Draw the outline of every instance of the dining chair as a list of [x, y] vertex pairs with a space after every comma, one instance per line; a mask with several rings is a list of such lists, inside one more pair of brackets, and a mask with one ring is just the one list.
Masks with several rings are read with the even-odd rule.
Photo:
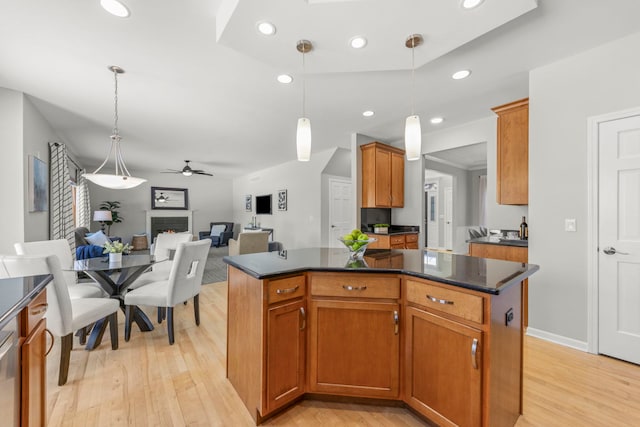
[[[200, 325], [199, 306], [199, 294], [206, 262], [211, 243], [210, 239], [187, 242], [178, 244], [168, 279], [161, 280], [149, 283], [127, 292], [124, 297], [125, 308], [125, 342], [130, 340], [133, 306], [144, 305], [157, 307], [159, 310], [166, 311], [169, 344], [174, 345], [174, 332], [173, 309], [175, 305], [185, 302], [193, 297], [194, 305], [194, 312], [196, 325]], [[159, 323], [162, 318], [159, 314]]]
[[19, 255], [17, 256], [1, 256], [0, 259], [9, 277], [21, 277], [29, 275], [52, 274], [54, 278], [47, 287], [47, 302], [48, 306], [46, 314], [47, 329], [55, 336], [61, 337], [61, 350], [58, 383], [62, 387], [67, 381], [71, 352], [73, 345], [73, 332], [106, 318], [105, 327], [98, 333], [100, 341], [108, 323], [110, 328], [111, 346], [114, 351], [118, 348], [118, 336], [117, 313], [119, 309], [119, 303], [117, 299], [105, 298], [83, 298], [71, 299], [64, 273], [61, 269], [58, 257], [53, 255], [45, 256], [35, 256]]
[[149, 271], [147, 271], [138, 277], [129, 287], [129, 289], [134, 289], [147, 284], [163, 280], [168, 280], [173, 261], [170, 259], [172, 251], [175, 251], [180, 243], [193, 241], [193, 235], [189, 233], [159, 233], [156, 238], [153, 245], [153, 249], [151, 253], [156, 261]]
[[[73, 265], [73, 258], [68, 241], [64, 239], [59, 239], [55, 240], [37, 241], [31, 242], [15, 243], [14, 247], [17, 255], [35, 255], [40, 256], [57, 255], [60, 264], [63, 268], [70, 269]], [[82, 298], [91, 298], [108, 297], [107, 293], [102, 289], [98, 283], [92, 282], [88, 282], [78, 283], [76, 272], [72, 270], [65, 270], [62, 273], [69, 288], [69, 295], [71, 299]]]

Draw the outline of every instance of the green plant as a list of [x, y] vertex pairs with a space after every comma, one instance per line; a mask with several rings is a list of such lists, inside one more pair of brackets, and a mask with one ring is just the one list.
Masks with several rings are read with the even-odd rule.
[[104, 248], [103, 254], [112, 253], [129, 253], [132, 247], [127, 243], [128, 244], [123, 244], [123, 243], [119, 241], [115, 241], [110, 243], [109, 242], [105, 243]]
[[119, 223], [123, 222], [124, 218], [119, 214], [118, 210], [120, 207], [120, 201], [104, 201], [98, 206], [102, 210], [110, 210], [112, 217], [112, 221], [104, 221], [107, 226], [107, 235], [111, 235], [110, 230], [111, 225], [115, 223]]
[[378, 224], [374, 224], [374, 228], [382, 228], [391, 226], [388, 224], [380, 223]]

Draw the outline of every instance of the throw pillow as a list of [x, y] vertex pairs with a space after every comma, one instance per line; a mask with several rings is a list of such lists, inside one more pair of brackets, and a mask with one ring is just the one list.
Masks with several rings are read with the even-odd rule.
[[210, 235], [215, 237], [219, 237], [221, 233], [225, 231], [226, 227], [227, 226], [223, 224], [221, 225], [214, 225], [212, 226]]
[[100, 246], [104, 246], [105, 244], [106, 243], [111, 241], [108, 238], [102, 231], [98, 231], [98, 232], [87, 234], [85, 237], [88, 242], [92, 245]]

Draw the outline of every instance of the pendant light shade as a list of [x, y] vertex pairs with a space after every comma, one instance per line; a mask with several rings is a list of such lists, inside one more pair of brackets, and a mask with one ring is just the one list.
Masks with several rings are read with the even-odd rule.
[[310, 120], [306, 117], [305, 110], [306, 83], [304, 78], [305, 66], [305, 54], [313, 49], [313, 47], [311, 42], [307, 40], [300, 40], [297, 44], [296, 48], [302, 55], [303, 78], [302, 81], [303, 88], [302, 93], [302, 117], [298, 119], [296, 136], [297, 156], [298, 161], [309, 161], [311, 154], [311, 127]]
[[407, 160], [418, 160], [421, 155], [421, 131], [420, 120], [417, 115], [413, 115], [406, 118], [405, 129], [405, 149]]
[[297, 144], [297, 159], [300, 161], [309, 161], [311, 153], [311, 129], [310, 120], [307, 118], [303, 117], [298, 119], [296, 140]]
[[412, 53], [412, 89], [411, 98], [412, 102], [411, 109], [412, 107], [411, 115], [406, 118], [405, 127], [405, 151], [407, 160], [411, 161], [420, 159], [422, 153], [421, 144], [421, 129], [419, 116], [414, 114], [415, 102], [414, 96], [415, 90], [415, 64], [414, 49], [422, 43], [424, 38], [419, 34], [413, 34], [406, 39], [405, 46], [411, 49]]
[[[123, 69], [117, 66], [110, 66], [109, 69], [114, 73], [115, 85], [115, 106], [113, 134], [111, 136], [111, 146], [106, 158], [102, 164], [92, 173], [86, 173], [82, 176], [96, 184], [103, 187], [113, 189], [127, 189], [136, 187], [146, 181], [146, 179], [132, 177], [125, 164], [121, 151], [120, 143], [121, 139], [118, 128], [118, 83], [117, 78], [118, 74], [124, 73]], [[99, 173], [107, 163], [113, 152], [115, 167], [115, 174], [109, 174]]]

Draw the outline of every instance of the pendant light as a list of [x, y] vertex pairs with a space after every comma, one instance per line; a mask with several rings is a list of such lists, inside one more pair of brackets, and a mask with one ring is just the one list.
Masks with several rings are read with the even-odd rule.
[[311, 42], [307, 40], [300, 40], [297, 44], [297, 49], [302, 55], [302, 66], [303, 72], [302, 87], [302, 117], [298, 119], [296, 136], [297, 156], [298, 161], [309, 161], [311, 153], [311, 129], [310, 120], [306, 117], [305, 106], [306, 87], [305, 76], [305, 54], [312, 50], [313, 47]]
[[415, 47], [421, 45], [423, 41], [421, 34], [413, 34], [406, 39], [405, 46], [411, 49], [412, 53], [412, 74], [411, 103], [411, 115], [406, 118], [405, 129], [405, 149], [407, 160], [418, 160], [421, 155], [421, 129], [419, 116], [414, 114], [415, 102], [415, 60], [414, 51]]
[[[118, 127], [118, 74], [124, 73], [123, 69], [117, 66], [109, 66], [108, 69], [112, 71], [114, 75], [115, 85], [114, 108], [114, 125], [110, 149], [104, 162], [92, 173], [88, 174], [84, 173], [85, 178], [102, 187], [114, 189], [126, 189], [135, 187], [146, 181], [146, 179], [132, 177], [125, 165], [121, 150], [120, 142], [122, 138], [120, 137]], [[109, 174], [99, 173], [109, 160], [112, 152], [114, 154], [115, 168], [115, 174]]]

